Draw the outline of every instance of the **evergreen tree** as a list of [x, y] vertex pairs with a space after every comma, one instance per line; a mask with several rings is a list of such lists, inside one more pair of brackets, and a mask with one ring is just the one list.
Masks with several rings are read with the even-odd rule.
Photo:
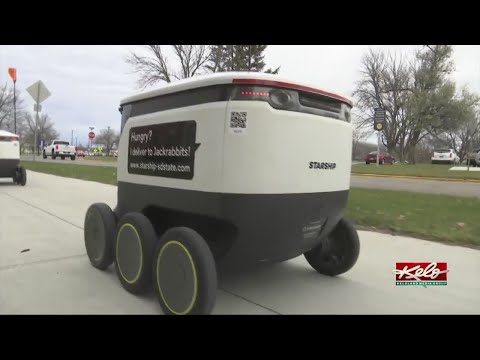
[[265, 72], [267, 73], [278, 74], [280, 67], [274, 70], [272, 69], [268, 69], [264, 71], [266, 64], [264, 58], [265, 57], [264, 53], [268, 45], [212, 45], [210, 51], [211, 57], [207, 69], [212, 72], [239, 71]]

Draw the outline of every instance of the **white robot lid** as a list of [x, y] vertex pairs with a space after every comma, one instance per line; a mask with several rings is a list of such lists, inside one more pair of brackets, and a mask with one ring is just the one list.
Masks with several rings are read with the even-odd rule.
[[352, 101], [348, 98], [323, 88], [321, 89], [314, 85], [299, 82], [273, 74], [254, 72], [222, 72], [212, 74], [200, 75], [166, 84], [156, 89], [139, 93], [121, 100], [120, 105], [168, 94], [192, 89], [202, 87], [225, 84], [239, 84], [265, 86], [270, 86], [286, 88], [318, 94], [336, 99], [352, 106]]
[[0, 130], [0, 136], [5, 136], [18, 137], [16, 138], [20, 137], [18, 135], [4, 130]]

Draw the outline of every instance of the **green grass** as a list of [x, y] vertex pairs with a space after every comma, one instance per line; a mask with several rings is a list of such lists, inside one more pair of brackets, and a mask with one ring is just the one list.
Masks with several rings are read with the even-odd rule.
[[107, 166], [93, 166], [68, 164], [61, 164], [41, 162], [27, 161], [22, 160], [21, 163], [26, 169], [39, 172], [60, 176], [73, 178], [115, 185], [117, 184], [117, 170], [115, 167]]
[[457, 179], [476, 179], [480, 180], [480, 171], [451, 171], [447, 170], [452, 166], [446, 165], [419, 164], [413, 165], [404, 164], [388, 165], [382, 165], [376, 166], [376, 164], [372, 164], [368, 165], [364, 164], [352, 165], [352, 173], [395, 175], [414, 176], [433, 177]]
[[[361, 189], [353, 188], [350, 193], [349, 202], [346, 211], [347, 216], [362, 228], [393, 233], [408, 235], [415, 237], [464, 245], [480, 246], [480, 200], [443, 195], [414, 193], [395, 191]], [[64, 164], [55, 164], [42, 162], [22, 161], [23, 165], [29, 170], [56, 175], [116, 185], [116, 169], [111, 167]]]
[[105, 156], [86, 156], [84, 159], [87, 161], [98, 161], [113, 162], [117, 162], [117, 157]]
[[480, 200], [433, 194], [425, 194], [396, 191], [383, 191], [353, 188], [350, 194], [347, 215], [360, 226], [423, 238], [461, 244], [467, 244], [480, 246]]

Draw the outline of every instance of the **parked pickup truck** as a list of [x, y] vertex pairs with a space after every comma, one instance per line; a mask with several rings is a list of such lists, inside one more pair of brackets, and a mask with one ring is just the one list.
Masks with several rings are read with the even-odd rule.
[[44, 148], [43, 153], [43, 158], [45, 159], [49, 156], [54, 159], [59, 156], [63, 161], [66, 157], [70, 157], [71, 160], [75, 160], [76, 156], [77, 148], [71, 145], [67, 141], [53, 140]]

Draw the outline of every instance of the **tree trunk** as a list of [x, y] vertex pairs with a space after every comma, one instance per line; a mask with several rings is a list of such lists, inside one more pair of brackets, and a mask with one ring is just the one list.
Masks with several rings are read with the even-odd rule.
[[389, 143], [387, 147], [387, 150], [389, 154], [394, 154], [395, 152], [395, 146], [396, 148], [395, 144], [393, 144]]
[[415, 145], [411, 145], [408, 150], [408, 160], [410, 164], [415, 164], [416, 162], [416, 143]]
[[404, 142], [402, 141], [400, 141], [399, 148], [399, 161], [400, 163], [404, 163], [405, 157], [404, 152], [405, 154]]

